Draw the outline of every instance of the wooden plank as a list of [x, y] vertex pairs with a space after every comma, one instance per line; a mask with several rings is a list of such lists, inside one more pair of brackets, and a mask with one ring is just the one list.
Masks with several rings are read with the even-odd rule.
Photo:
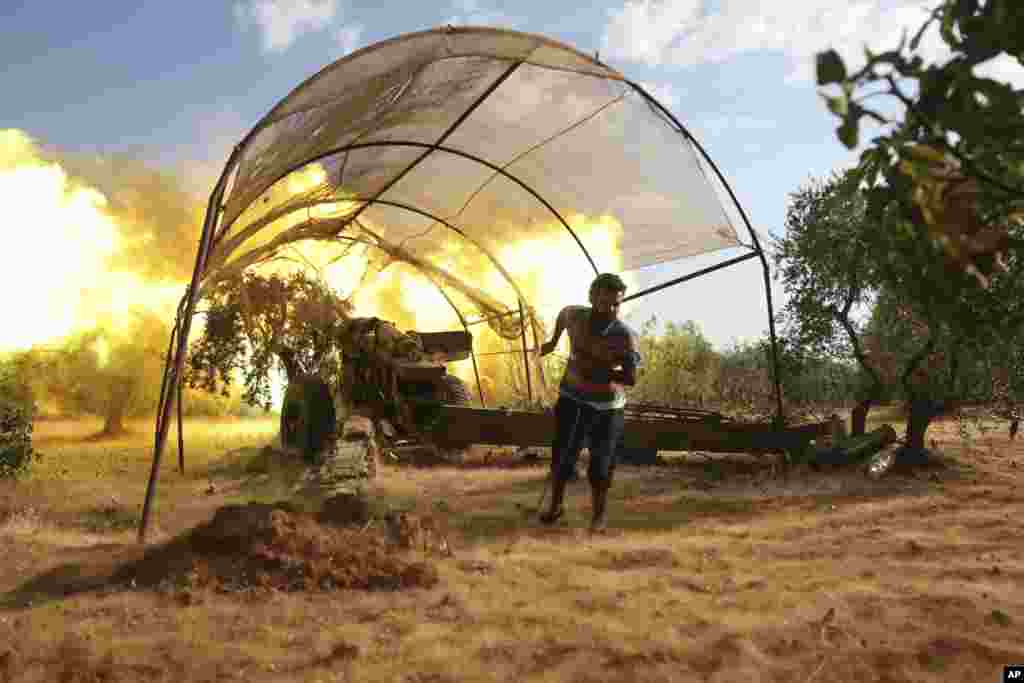
[[437, 427], [433, 432], [434, 438], [440, 442], [459, 444], [474, 443], [496, 445], [513, 445], [525, 447], [537, 447], [550, 446], [554, 435], [554, 414], [523, 411], [510, 411], [445, 405], [440, 408], [440, 416]]
[[[745, 424], [730, 422], [716, 422], [634, 419], [627, 418], [625, 424], [625, 447], [630, 448], [651, 448], [661, 451], [675, 451], [694, 450], [714, 452], [776, 452], [799, 447], [811, 439], [827, 434], [828, 422], [796, 426], [777, 431], [768, 424]], [[553, 414], [523, 411], [489, 410], [469, 407], [443, 406], [434, 436], [440, 442], [458, 444], [514, 445], [524, 447], [547, 447], [553, 442], [555, 426]]]
[[443, 359], [449, 362], [468, 359], [471, 353], [473, 337], [468, 331], [443, 331], [441, 332], [417, 332], [423, 346], [423, 351], [426, 356], [433, 358]]
[[437, 381], [446, 374], [445, 366], [426, 361], [394, 361], [393, 366], [398, 377], [401, 381], [420, 382], [433, 382]]

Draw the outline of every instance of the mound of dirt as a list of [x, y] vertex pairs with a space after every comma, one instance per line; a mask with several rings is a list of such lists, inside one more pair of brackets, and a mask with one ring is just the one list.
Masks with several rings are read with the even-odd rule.
[[427, 562], [415, 561], [390, 540], [382, 525], [340, 527], [320, 522], [312, 515], [297, 510], [286, 504], [248, 504], [222, 506], [209, 522], [166, 544], [152, 549], [136, 562], [122, 568], [115, 577], [116, 581], [151, 587], [173, 585], [182, 588], [209, 588], [228, 591], [256, 589], [291, 591], [318, 591], [344, 589], [391, 590], [434, 586], [438, 580], [436, 568]]

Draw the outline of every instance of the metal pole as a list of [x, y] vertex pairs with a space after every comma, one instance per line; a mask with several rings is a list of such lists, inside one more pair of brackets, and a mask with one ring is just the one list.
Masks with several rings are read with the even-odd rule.
[[704, 268], [689, 274], [641, 291], [623, 298], [623, 303], [667, 288], [695, 278], [744, 261], [758, 256], [758, 251], [752, 251], [748, 253], [720, 263], [716, 265]]
[[183, 421], [182, 407], [183, 403], [182, 397], [183, 391], [183, 382], [179, 381], [177, 384], [177, 412], [178, 446], [179, 473], [183, 476], [185, 472], [184, 457]]
[[524, 360], [524, 367], [528, 393], [528, 399], [531, 405], [533, 401], [532, 388], [532, 384], [530, 368], [530, 362], [527, 348], [526, 335], [526, 321], [523, 310], [523, 303], [521, 299], [519, 301], [519, 312], [521, 320], [521, 337], [522, 349]]
[[[159, 434], [162, 421], [166, 419], [167, 397], [167, 388], [172, 365], [172, 354], [174, 350], [177, 336], [179, 315], [176, 319], [169, 338], [168, 348], [165, 356], [164, 365], [164, 369], [159, 398], [155, 429], [154, 435]], [[154, 449], [156, 446], [156, 441], [154, 441]], [[179, 304], [179, 313], [181, 308]]]
[[187, 292], [187, 301], [177, 329], [177, 347], [173, 363], [173, 371], [169, 372], [165, 369], [167, 395], [162, 410], [163, 420], [158, 413], [158, 427], [155, 439], [153, 462], [145, 496], [138, 533], [138, 541], [144, 544], [157, 484], [161, 458], [166, 440], [168, 425], [167, 418], [171, 396], [180, 380], [182, 367], [186, 353], [188, 335], [197, 297], [199, 283], [203, 274], [215, 225], [219, 216], [221, 201], [228, 174], [242, 148], [236, 145], [217, 184], [211, 194], [208, 204], [195, 265], [190, 286]]
[[777, 408], [776, 423], [781, 427], [786, 423], [783, 411], [780, 371], [772, 296], [771, 291], [769, 267], [763, 252], [758, 244], [758, 253], [761, 259], [767, 306], [768, 310], [772, 360], [774, 369], [774, 379]]
[[[159, 421], [154, 451], [154, 456], [144, 501], [138, 534], [139, 543], [144, 543], [159, 474], [160, 463], [166, 441], [169, 423], [168, 418], [171, 404], [185, 356], [187, 335], [189, 326], [189, 320], [185, 318], [182, 322], [182, 329], [179, 333], [175, 355], [171, 364], [172, 368], [168, 375], [167, 397], [163, 411], [164, 418]], [[186, 313], [190, 319], [194, 305], [194, 289], [190, 288], [189, 301], [186, 307]], [[197, 276], [201, 265], [197, 258], [196, 271]], [[198, 278], [194, 276], [193, 284], [197, 284]], [[204, 239], [208, 233], [204, 228]]]
[[[471, 345], [470, 353], [479, 395], [482, 408], [486, 408], [486, 404], [479, 372], [476, 354]], [[468, 327], [464, 322], [464, 326], [468, 334]]]
[[510, 310], [502, 313], [473, 320], [467, 321], [467, 325], [471, 326], [489, 322], [511, 316], [515, 315], [519, 312], [515, 310]]
[[[376, 192], [372, 198], [357, 209], [353, 216], [347, 219], [348, 223], [354, 222], [370, 205], [375, 200], [381, 197], [432, 153], [441, 147], [445, 141], [460, 127], [465, 120], [489, 98], [491, 94], [507, 80], [524, 62], [516, 61], [505, 71], [444, 131], [435, 143], [426, 145], [426, 150], [410, 163]], [[303, 162], [304, 166], [313, 160]]]
[[[424, 149], [428, 152], [439, 151], [474, 161], [484, 166], [516, 184], [542, 204], [562, 225], [570, 234], [583, 252], [595, 274], [600, 272], [595, 262], [579, 237], [566, 220], [551, 203], [525, 181], [497, 165], [479, 156], [460, 149], [446, 146], [440, 143], [430, 143], [412, 140], [392, 140], [350, 144], [330, 149], [294, 165], [277, 176], [273, 183], [283, 178], [293, 171], [336, 154], [362, 149], [400, 147], [408, 147]], [[380, 203], [391, 203], [380, 200], [380, 195], [391, 186], [389, 185], [371, 197], [356, 199], [367, 204]], [[345, 220], [352, 223], [365, 207], [362, 207], [355, 215]], [[419, 157], [410, 164], [414, 165], [427, 154]]]
[[746, 226], [762, 263], [768, 312], [772, 360], [774, 371], [777, 409], [776, 422], [779, 426], [784, 424], [781, 389], [780, 371], [778, 359], [777, 341], [774, 322], [774, 314], [771, 293], [769, 268], [760, 243], [749, 219], [728, 181], [697, 139], [684, 127], [674, 115], [640, 86], [632, 81], [625, 81], [673, 122], [682, 134], [691, 142], [711, 168], [728, 193]]
[[[533, 341], [533, 347], [535, 352], [539, 353], [540, 345], [538, 338], [536, 317], [531, 313], [530, 320], [531, 318], [531, 330]], [[538, 356], [538, 372], [541, 382], [542, 389], [546, 392], [548, 388], [543, 362]]]

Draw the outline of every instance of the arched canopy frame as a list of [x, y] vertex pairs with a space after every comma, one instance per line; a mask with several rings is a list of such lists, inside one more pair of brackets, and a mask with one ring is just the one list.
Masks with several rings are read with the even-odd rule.
[[[532, 182], [507, 167], [535, 149], [531, 148], [507, 163], [445, 143], [522, 65], [617, 83], [640, 95], [651, 111], [671, 126], [684, 146], [688, 143], [711, 169], [738, 212], [752, 241], [747, 254], [630, 295], [631, 300], [757, 256], [761, 260], [767, 298], [778, 414], [776, 423], [781, 425], [783, 418], [768, 263], [757, 236], [729, 183], [700, 143], [666, 108], [640, 86], [598, 61], [562, 43], [537, 35], [481, 27], [449, 28], [404, 35], [369, 46], [329, 65], [296, 88], [269, 111], [233, 150], [210, 196], [191, 282], [180, 304], [169, 344], [156, 423], [153, 464], [140, 523], [139, 540], [144, 541], [175, 393], [179, 409], [179, 448], [183, 447], [180, 420], [181, 379], [190, 328], [202, 282], [211, 274], [208, 269], [211, 252], [222, 247], [244, 208], [254, 203], [260, 194], [295, 171], [333, 155], [344, 153], [347, 165], [350, 152], [378, 148], [420, 149], [420, 153], [373, 193], [351, 201], [362, 202], [352, 215], [344, 217], [337, 233], [356, 221], [373, 204], [408, 209], [469, 238], [457, 225], [433, 212], [383, 196], [428, 158], [439, 152], [475, 162], [491, 170], [491, 179], [499, 176], [519, 187], [547, 210], [573, 239], [595, 273], [600, 271], [584, 243], [553, 202], [541, 194]], [[262, 159], [246, 159], [246, 155], [262, 133], [299, 121], [330, 109], [333, 83], [346, 68], [378, 51], [392, 50], [403, 41], [416, 47], [419, 61], [408, 80], [389, 90], [380, 115], [393, 114], [431, 65], [429, 49], [438, 53], [434, 60], [470, 58], [477, 54], [471, 46], [493, 39], [498, 44], [493, 53], [480, 49], [494, 63], [506, 62], [506, 67], [482, 92], [476, 93], [465, 109], [432, 141], [399, 138], [387, 140], [365, 138], [380, 131], [380, 126], [367, 128], [354, 139], [301, 157], [269, 175], [253, 176]], [[527, 361], [525, 300], [513, 274], [498, 267], [517, 295], [519, 310], [511, 309], [498, 315], [518, 315], [521, 321], [523, 354]], [[468, 321], [436, 282], [432, 282], [450, 303], [465, 328], [494, 316]], [[218, 260], [223, 265], [231, 254], [223, 252]], [[238, 186], [244, 186], [247, 191], [236, 198]], [[572, 125], [573, 129], [585, 120], [585, 116]], [[532, 325], [536, 347], [537, 327]], [[311, 133], [319, 134], [324, 124]], [[454, 96], [447, 101], [460, 101]]]
[[[501, 305], [498, 301], [478, 301], [487, 295], [482, 292], [474, 292], [465, 287], [460, 291], [493, 310], [484, 320], [492, 320], [510, 315], [526, 308], [532, 319], [532, 309], [515, 279], [489, 249], [448, 220], [427, 210], [401, 202], [377, 198], [350, 197], [346, 200], [363, 207], [375, 204], [402, 210], [431, 220], [433, 224], [440, 225], [456, 234], [479, 251], [502, 277], [516, 295], [517, 307], [503, 312], [497, 312]], [[293, 226], [291, 230], [299, 233], [306, 226], [312, 226], [316, 236], [304, 236], [303, 239], [352, 239], [341, 234], [347, 226], [353, 223], [364, 233], [374, 238], [376, 242], [373, 246], [384, 250], [381, 237], [361, 223], [358, 217], [348, 216], [337, 218], [315, 218], [308, 215], [308, 211], [322, 205], [336, 203], [327, 200], [302, 205], [293, 212], [307, 211], [307, 220]], [[260, 250], [266, 255], [272, 254], [291, 241], [280, 243], [272, 241], [247, 253], [246, 256]], [[451, 275], [437, 268], [434, 276], [426, 269], [413, 264], [420, 274], [435, 284], [436, 274], [451, 281]], [[455, 310], [461, 322], [466, 320], [463, 313], [446, 294], [444, 296]], [[324, 236], [324, 231], [315, 229], [320, 224], [329, 225], [330, 237]], [[205, 286], [209, 286], [212, 281], [208, 279], [200, 286], [198, 297], [202, 298]], [[236, 262], [228, 262], [221, 264], [225, 270]], [[245, 267], [253, 264], [247, 261], [240, 264]], [[401, 249], [400, 243], [395, 249]]]
[[[439, 151], [472, 161], [515, 183], [545, 207], [550, 213], [571, 236], [589, 263], [596, 276], [600, 272], [593, 258], [577, 234], [558, 210], [533, 187], [522, 179], [493, 162], [474, 154], [438, 143], [433, 144], [410, 140], [396, 140], [356, 143], [332, 149], [289, 169], [276, 178], [275, 183], [302, 168], [341, 153], [364, 149], [395, 147], [405, 147], [424, 150], [424, 154], [417, 158], [415, 164], [419, 163], [431, 152]], [[364, 202], [367, 206], [374, 203], [387, 204], [423, 213], [423, 210], [380, 198], [384, 190], [371, 197], [346, 197], [347, 201]], [[431, 215], [433, 219], [465, 237], [465, 233], [448, 222], [438, 217]], [[358, 210], [354, 215], [345, 219], [346, 223], [355, 221], [363, 210]], [[219, 237], [223, 240], [231, 226], [227, 225]], [[412, 167], [410, 166], [400, 175], [404, 177]], [[390, 182], [389, 187], [395, 184]]]

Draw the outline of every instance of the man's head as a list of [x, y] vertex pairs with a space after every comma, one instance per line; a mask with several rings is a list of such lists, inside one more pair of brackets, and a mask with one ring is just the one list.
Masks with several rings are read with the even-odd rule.
[[627, 288], [623, 280], [618, 276], [612, 273], [602, 273], [595, 278], [590, 287], [589, 296], [591, 305], [598, 314], [613, 318], [617, 317], [624, 293]]

